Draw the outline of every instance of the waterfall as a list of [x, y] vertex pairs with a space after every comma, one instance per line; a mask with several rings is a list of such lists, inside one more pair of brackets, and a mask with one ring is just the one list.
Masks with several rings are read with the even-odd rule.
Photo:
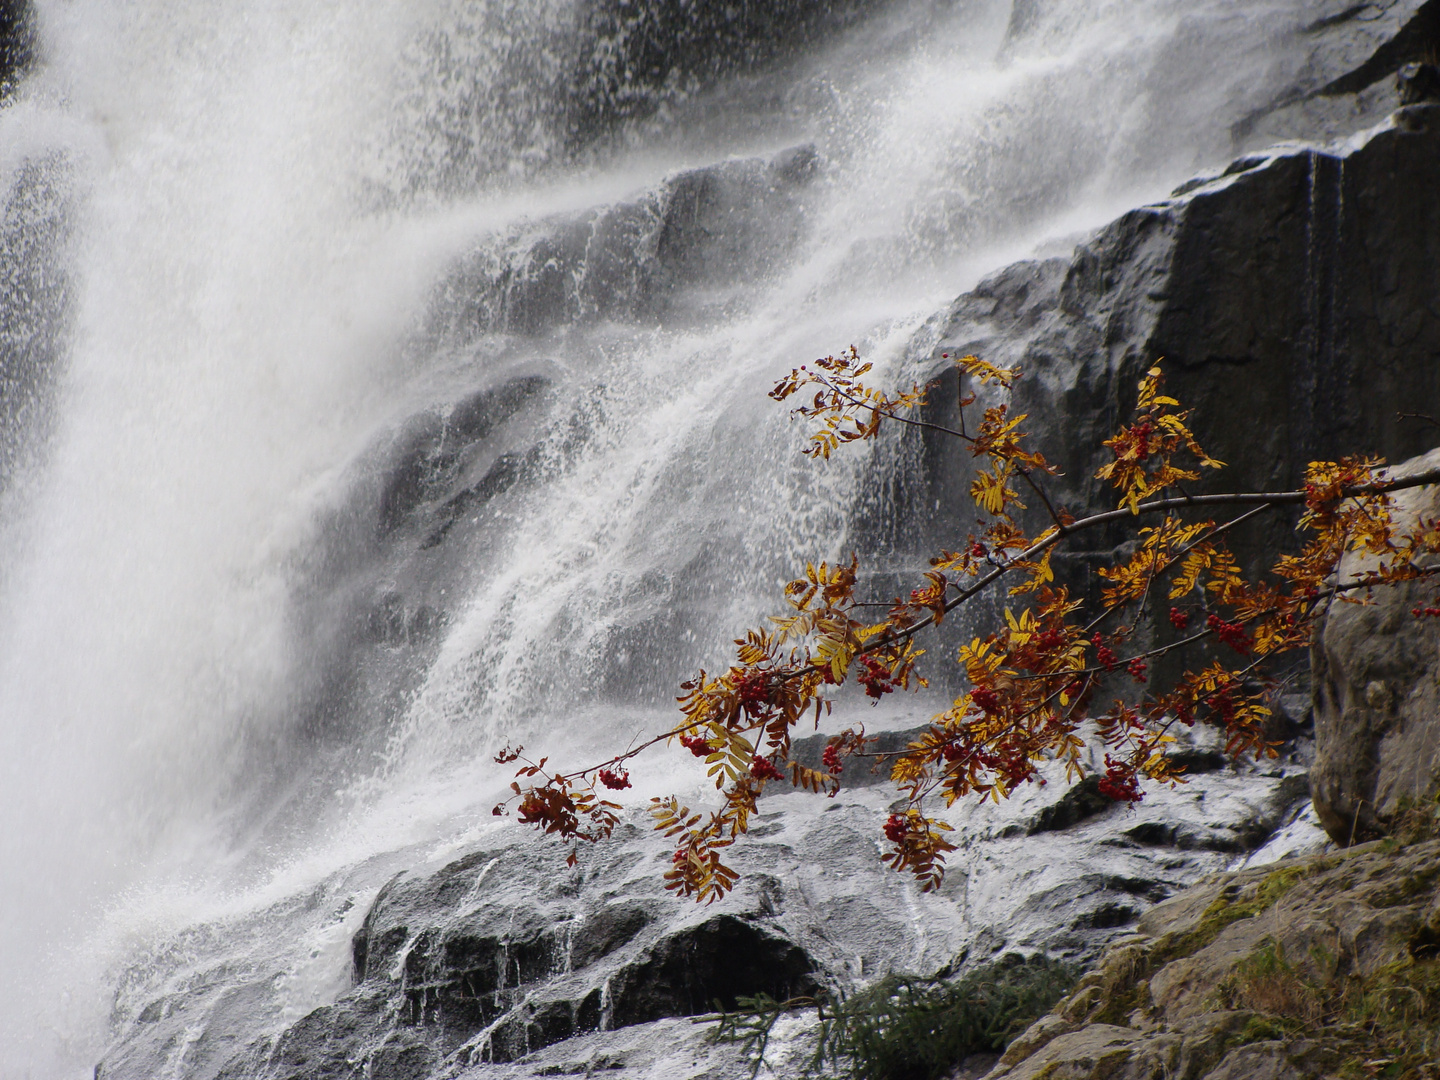
[[[490, 758], [507, 741], [570, 758], [625, 744], [668, 723], [675, 685], [772, 609], [796, 566], [867, 543], [849, 524], [867, 477], [864, 453], [816, 468], [798, 454], [802, 433], [764, 393], [790, 367], [853, 343], [897, 380], [925, 355], [927, 318], [987, 270], [1072, 238], [1230, 154], [1230, 126], [1262, 105], [1307, 5], [1279, 0], [1241, 14], [1223, 0], [944, 0], [796, 4], [789, 38], [762, 21], [711, 50], [668, 22], [626, 23], [626, 6], [577, 0], [395, 0], [358, 5], [329, 0], [42, 0], [37, 63], [0, 112], [0, 186], [6, 193], [7, 329], [33, 314], [22, 410], [11, 388], [21, 351], [7, 343], [0, 454], [0, 846], [7, 916], [0, 928], [0, 1077], [88, 1076], [133, 973], [244, 930], [236, 970], [264, 952], [291, 1015], [328, 1001], [347, 984], [345, 919], [256, 928], [245, 920], [343, 871], [373, 890], [405, 862], [453, 849], [484, 830], [510, 776]], [[640, 798], [697, 780], [661, 759], [635, 767]], [[664, 30], [679, 51], [658, 69], [636, 41]]]

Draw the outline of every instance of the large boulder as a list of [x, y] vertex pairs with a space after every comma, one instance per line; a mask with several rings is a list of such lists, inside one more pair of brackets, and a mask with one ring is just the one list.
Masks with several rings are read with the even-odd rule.
[[[1435, 584], [1421, 580], [1374, 591], [1361, 602], [1333, 604], [1327, 615], [1312, 652], [1316, 756], [1311, 775], [1312, 795], [1319, 820], [1339, 844], [1372, 839], [1386, 832], [1408, 805], [1434, 793], [1440, 761], [1440, 630], [1435, 619], [1424, 615], [1424, 609], [1435, 607]], [[1396, 493], [1394, 519], [1402, 528], [1440, 516], [1440, 487], [1429, 486]], [[1391, 470], [1399, 478], [1440, 466], [1439, 448]], [[1366, 571], [1375, 564], [1374, 556], [1351, 552], [1340, 564], [1341, 581]]]
[[[1148, 911], [1134, 934], [1117, 941], [1074, 991], [1010, 1045], [988, 1080], [1035, 1080], [1061, 1076], [1079, 1080], [1142, 1080], [1161, 1075], [1210, 1080], [1268, 1077], [1308, 1080], [1343, 1074], [1342, 1066], [1369, 1060], [1391, 1061], [1421, 1049], [1434, 1008], [1415, 987], [1428, 986], [1437, 973], [1435, 958], [1440, 842], [1432, 840], [1396, 852], [1377, 846], [1218, 876]], [[1348, 1016], [1365, 1017], [1366, 1023], [1345, 1023]]]

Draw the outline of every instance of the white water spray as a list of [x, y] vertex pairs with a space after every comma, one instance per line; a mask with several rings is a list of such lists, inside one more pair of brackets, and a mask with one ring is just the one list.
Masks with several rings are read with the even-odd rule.
[[[1027, 24], [1006, 3], [898, 4], [865, 29], [760, 76], [770, 96], [727, 86], [570, 163], [550, 123], [565, 83], [531, 61], [575, 29], [577, 4], [419, 4], [94, 2], [41, 5], [42, 65], [0, 121], [8, 177], [23, 157], [56, 154], [68, 162], [70, 304], [41, 446], [0, 504], [0, 856], [8, 916], [0, 927], [0, 1077], [86, 1075], [103, 1046], [118, 973], [183, 926], [208, 926], [214, 938], [249, 914], [408, 845], [447, 847], [472, 834], [500, 778], [487, 759], [501, 741], [603, 746], [656, 726], [675, 673], [705, 662], [776, 600], [778, 582], [804, 556], [837, 554], [863, 459], [814, 470], [763, 391], [788, 366], [855, 341], [894, 369], [925, 317], [984, 272], [1052, 237], [1092, 226], [1228, 154], [1228, 124], [1254, 104], [1244, 96], [1267, 70], [1271, 37], [1294, 29], [1304, 4], [1273, 4], [1237, 17], [1230, 3], [1037, 3]], [[481, 333], [441, 347], [425, 331], [453, 259], [569, 213], [657, 191], [676, 169], [812, 141], [823, 163], [806, 196], [806, 225], [770, 274], [717, 286], [720, 298], [615, 322], [553, 326], [540, 335]], [[415, 586], [446, 610], [439, 637], [390, 702], [315, 704], [337, 659], [314, 629], [330, 593], [372, 588], [313, 568], [372, 473], [365, 464], [408, 417], [523, 371], [543, 371], [550, 389], [528, 420], [537, 480], [517, 487], [428, 563], [375, 559], [354, 571], [436, 576]], [[265, 937], [268, 961], [289, 971], [288, 1009], [300, 1012], [343, 990], [344, 923]]]

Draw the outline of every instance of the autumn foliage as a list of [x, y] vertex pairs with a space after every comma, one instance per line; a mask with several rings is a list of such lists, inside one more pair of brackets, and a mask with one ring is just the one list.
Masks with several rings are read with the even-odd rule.
[[[722, 856], [746, 833], [760, 793], [769, 783], [786, 783], [818, 793], [838, 791], [847, 758], [868, 753], [864, 727], [849, 728], [830, 740], [819, 771], [791, 759], [795, 732], [833, 709], [837, 689], [852, 677], [871, 699], [925, 684], [917, 639], [968, 600], [1002, 589], [1003, 622], [959, 648], [957, 659], [970, 686], [890, 763], [891, 778], [907, 802], [883, 824], [887, 863], [933, 889], [943, 876], [950, 827], [927, 808], [973, 796], [999, 800], [1040, 777], [1041, 764], [1060, 760], [1072, 782], [1086, 776], [1092, 744], [1104, 755], [1099, 790], [1120, 802], [1140, 802], [1147, 784], [1183, 784], [1182, 771], [1167, 753], [1178, 725], [1210, 724], [1223, 731], [1230, 755], [1263, 758], [1278, 752], [1267, 739], [1268, 699], [1283, 657], [1305, 647], [1330, 603], [1363, 602], [1369, 590], [1435, 574], [1440, 530], [1432, 520], [1401, 529], [1392, 518], [1390, 491], [1440, 481], [1440, 472], [1391, 480], [1375, 458], [1310, 463], [1301, 490], [1190, 495], [1182, 486], [1224, 466], [1205, 452], [1189, 427], [1189, 412], [1165, 393], [1158, 365], [1143, 374], [1133, 418], [1104, 443], [1109, 459], [1096, 475], [1119, 493], [1117, 509], [1077, 516], [1052, 500], [1046, 481], [1059, 471], [1026, 443], [1025, 415], [1011, 415], [1005, 403], [978, 409], [973, 391], [961, 399], [959, 431], [917, 419], [925, 388], [889, 395], [862, 382], [870, 368], [853, 349], [792, 371], [770, 394], [776, 401], [803, 400], [792, 414], [816, 425], [804, 453], [824, 460], [846, 443], [874, 439], [888, 421], [930, 428], [963, 441], [977, 462], [970, 493], [981, 516], [976, 530], [937, 555], [909, 595], [894, 598], [879, 620], [856, 593], [858, 561], [811, 564], [785, 590], [789, 610], [738, 640], [735, 662], [719, 674], [702, 671], [680, 686], [680, 719], [673, 729], [601, 764], [569, 772], [552, 771], [508, 748], [496, 760], [521, 763], [512, 800], [521, 821], [570, 840], [599, 840], [612, 832], [622, 809], [599, 792], [630, 785], [622, 764], [660, 742], [704, 759], [718, 793], [718, 808], [694, 811], [672, 798], [653, 800], [655, 827], [677, 843], [665, 887], [708, 902], [731, 890], [738, 876]], [[1086, 603], [1056, 580], [1051, 557], [1077, 535], [1121, 521], [1133, 530], [1128, 556], [1096, 571], [1100, 580]], [[1280, 556], [1268, 573], [1252, 579], [1226, 545], [1226, 533], [1258, 514], [1300, 507], [1298, 550]], [[1022, 373], [967, 356], [954, 360], [962, 379], [1004, 395]], [[1368, 569], [1344, 581], [1336, 579], [1340, 559], [1349, 550], [1369, 553]], [[1151, 679], [1155, 660], [1175, 652], [1182, 661], [1162, 686]], [[1045, 525], [1033, 533], [1020, 524], [1027, 506], [1044, 513]], [[1417, 618], [1440, 612], [1422, 605]]]

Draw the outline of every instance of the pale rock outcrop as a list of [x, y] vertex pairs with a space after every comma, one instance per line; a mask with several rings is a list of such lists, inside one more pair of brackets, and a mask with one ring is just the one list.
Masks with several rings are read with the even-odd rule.
[[[1382, 835], [1406, 805], [1434, 793], [1440, 761], [1440, 621], [1422, 612], [1437, 603], [1435, 582], [1420, 580], [1371, 591], [1361, 602], [1334, 604], [1327, 614], [1312, 653], [1316, 756], [1311, 775], [1312, 794], [1319, 820], [1339, 844]], [[1440, 516], [1440, 487], [1428, 486], [1395, 493], [1393, 515], [1400, 529]], [[1440, 467], [1439, 448], [1389, 471], [1398, 478]], [[1373, 567], [1375, 558], [1354, 552], [1340, 563], [1342, 581]]]

